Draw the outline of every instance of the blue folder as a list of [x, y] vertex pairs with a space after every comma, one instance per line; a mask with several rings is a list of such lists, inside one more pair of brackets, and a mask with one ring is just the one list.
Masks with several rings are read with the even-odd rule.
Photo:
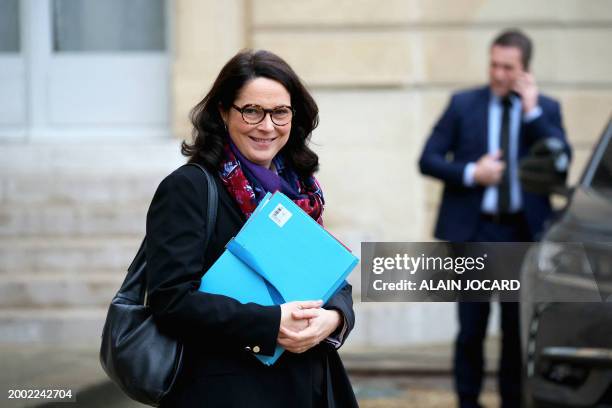
[[357, 263], [357, 258], [343, 245], [323, 228], [290, 199], [277, 191], [257, 212], [241, 230], [239, 234], [226, 245], [227, 249], [251, 267], [269, 282], [278, 291], [285, 301], [322, 299], [325, 303], [338, 290]]
[[251, 302], [266, 306], [278, 304], [273, 299], [266, 283], [264, 279], [252, 269], [238, 258], [231, 252], [226, 250], [204, 276], [201, 283], [200, 290], [208, 293], [219, 294], [231, 297], [243, 303], [247, 303]]
[[[279, 191], [272, 195], [268, 194], [261, 202], [240, 231], [226, 246], [226, 251], [204, 275], [200, 289], [205, 292], [222, 294], [236, 299], [243, 303], [252, 302], [264, 305], [278, 304], [299, 300], [322, 300], [326, 303], [344, 284], [347, 276], [359, 261], [348, 249], [332, 236], [290, 199]], [[256, 355], [265, 365], [271, 365], [278, 359], [284, 350], [279, 345], [272, 357]]]

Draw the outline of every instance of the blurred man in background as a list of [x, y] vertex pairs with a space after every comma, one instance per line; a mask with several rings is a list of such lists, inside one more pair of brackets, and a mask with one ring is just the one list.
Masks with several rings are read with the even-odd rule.
[[[426, 143], [419, 162], [421, 172], [445, 182], [435, 233], [436, 238], [453, 242], [516, 242], [536, 240], [552, 210], [548, 197], [523, 191], [518, 176], [518, 162], [538, 140], [553, 137], [567, 144], [558, 102], [539, 93], [534, 76], [528, 69], [533, 49], [530, 39], [519, 30], [506, 30], [496, 37], [490, 46], [489, 85], [454, 93], [446, 109], [434, 127]], [[489, 302], [460, 302], [458, 306], [459, 332], [455, 346], [454, 371], [456, 389], [460, 408], [480, 408], [478, 400], [482, 385], [484, 366], [483, 347], [490, 307]], [[499, 387], [503, 408], [515, 408], [520, 406], [521, 357], [517, 303], [503, 302], [501, 306], [501, 322], [503, 337], [499, 376]]]

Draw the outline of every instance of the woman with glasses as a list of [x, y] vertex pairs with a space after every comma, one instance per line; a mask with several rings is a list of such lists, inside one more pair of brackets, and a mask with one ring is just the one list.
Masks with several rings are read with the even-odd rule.
[[[268, 408], [357, 407], [353, 391], [337, 351], [354, 325], [351, 288], [348, 284], [324, 305], [315, 299], [273, 306], [263, 306], [252, 303], [243, 304], [231, 298], [198, 291], [202, 276], [221, 254], [226, 243], [238, 232], [267, 192], [282, 191], [316, 221], [322, 223], [324, 199], [321, 189], [313, 175], [318, 170], [318, 156], [307, 146], [311, 133], [318, 123], [318, 107], [290, 66], [276, 55], [266, 51], [245, 51], [234, 56], [222, 69], [207, 95], [192, 109], [193, 141], [182, 145], [182, 152], [190, 161], [205, 167], [214, 177], [218, 190], [218, 212], [211, 241], [204, 249], [206, 218], [207, 189], [205, 175], [196, 166], [183, 166], [164, 179], [156, 191], [147, 216], [147, 265], [149, 304], [161, 329], [176, 336], [184, 345], [183, 366], [178, 379], [161, 405], [169, 407], [263, 407]], [[277, 343], [287, 350], [272, 366], [263, 365], [254, 355], [272, 355]]]

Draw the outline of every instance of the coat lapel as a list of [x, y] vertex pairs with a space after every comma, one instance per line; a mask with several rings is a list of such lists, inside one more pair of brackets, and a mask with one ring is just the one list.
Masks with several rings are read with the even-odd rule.
[[476, 147], [479, 151], [479, 157], [487, 153], [489, 148], [488, 144], [489, 106], [490, 92], [488, 87], [479, 88], [474, 106], [472, 108], [474, 128], [478, 142], [478, 146]]

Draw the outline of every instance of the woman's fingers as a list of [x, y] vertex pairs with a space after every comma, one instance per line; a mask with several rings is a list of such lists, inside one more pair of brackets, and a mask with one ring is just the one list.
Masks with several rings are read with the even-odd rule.
[[293, 302], [297, 304], [298, 309], [306, 309], [319, 308], [323, 305], [323, 301], [321, 300], [311, 300], [307, 301], [301, 301]]
[[297, 332], [290, 329], [284, 326], [281, 326], [279, 330], [279, 336], [283, 335], [284, 338], [290, 339], [294, 341], [299, 341], [296, 339], [300, 338], [300, 333], [302, 332]]
[[319, 342], [317, 340], [319, 337], [319, 329], [310, 327], [298, 332], [294, 332], [287, 330], [282, 333], [287, 337], [287, 339], [297, 346], [311, 346]]
[[280, 345], [288, 351], [296, 353], [305, 348], [304, 346], [300, 344], [296, 344], [291, 340], [285, 337], [279, 337], [277, 341], [279, 345]]
[[300, 320], [292, 318], [292, 319], [285, 322], [282, 325], [287, 328], [295, 332], [298, 332], [308, 327], [310, 320], [311, 319], [304, 319]]
[[281, 328], [278, 338], [280, 340], [282, 340], [287, 344], [294, 348], [307, 347], [309, 348], [315, 345], [319, 342], [317, 332], [310, 330], [306, 329], [300, 332], [294, 332], [285, 328]]
[[303, 345], [296, 345], [286, 339], [279, 339], [278, 344], [279, 344], [288, 351], [294, 353], [302, 353], [308, 350], [317, 344]]
[[281, 326], [280, 330], [279, 331], [287, 337], [295, 342], [301, 342], [311, 337], [310, 333], [313, 331], [308, 328], [298, 332], [291, 330], [287, 327]]
[[319, 314], [319, 309], [313, 308], [309, 308], [311, 309], [307, 309], [297, 310], [292, 312], [292, 317], [295, 319], [309, 319], [317, 317]]
[[[277, 340], [278, 344], [287, 350], [294, 353], [302, 353], [315, 346], [320, 342], [322, 327], [321, 316], [322, 316], [320, 307], [324, 304], [321, 300], [315, 300], [313, 301], [300, 301], [284, 304], [282, 308], [292, 312], [287, 317], [293, 320], [294, 324], [288, 320], [282, 319]], [[295, 322], [303, 322], [308, 320], [308, 326], [296, 326]], [[317, 324], [311, 325], [312, 322]]]
[[[289, 319], [296, 319], [292, 315], [293, 312], [318, 310], [323, 304], [323, 302], [319, 300], [315, 300], [313, 301], [297, 301], [293, 302], [285, 303], [281, 305], [281, 321], [285, 322]], [[310, 316], [307, 312], [304, 316]], [[302, 317], [305, 319], [310, 317]]]

